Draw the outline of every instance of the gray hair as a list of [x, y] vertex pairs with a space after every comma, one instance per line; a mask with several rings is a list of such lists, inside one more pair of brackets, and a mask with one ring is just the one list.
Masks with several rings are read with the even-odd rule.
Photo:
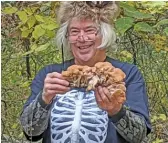
[[[116, 38], [116, 36], [113, 26], [104, 22], [101, 22], [100, 25], [100, 33], [102, 36], [102, 41], [101, 45], [96, 48], [102, 49], [105, 48], [111, 49], [112, 48], [116, 48], [116, 42], [115, 44]], [[66, 36], [68, 27], [69, 25], [69, 21], [68, 21], [64, 23], [63, 23], [57, 32], [56, 39], [56, 44], [57, 48], [61, 48], [63, 45], [64, 54], [66, 58], [67, 59], [71, 59], [73, 57], [71, 52], [70, 45], [68, 41]]]
[[113, 26], [104, 22], [102, 22], [101, 21], [100, 26], [102, 37], [102, 44], [96, 48], [109, 48], [113, 47], [114, 44], [115, 46], [116, 36], [116, 35], [113, 27], [111, 27]]

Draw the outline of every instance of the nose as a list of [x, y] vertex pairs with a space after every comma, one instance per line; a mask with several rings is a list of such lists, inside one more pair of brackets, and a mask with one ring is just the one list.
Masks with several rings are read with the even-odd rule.
[[79, 35], [78, 36], [78, 41], [80, 42], [84, 42], [89, 38], [84, 34], [86, 33], [82, 30], [81, 30]]

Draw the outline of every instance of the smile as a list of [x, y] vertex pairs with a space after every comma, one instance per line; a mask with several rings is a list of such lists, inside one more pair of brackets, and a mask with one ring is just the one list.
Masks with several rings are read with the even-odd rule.
[[90, 47], [91, 46], [82, 46], [77, 48], [81, 49], [86, 49]]
[[93, 44], [91, 45], [79, 46], [78, 45], [79, 50], [80, 48], [81, 50], [90, 48]]

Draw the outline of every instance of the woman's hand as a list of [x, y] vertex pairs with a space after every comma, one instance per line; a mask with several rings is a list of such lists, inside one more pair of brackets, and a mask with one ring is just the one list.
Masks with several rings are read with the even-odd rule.
[[126, 99], [125, 94], [125, 92], [123, 92], [119, 95], [117, 94], [111, 95], [111, 94], [107, 88], [106, 87], [98, 86], [95, 90], [95, 95], [98, 106], [102, 109], [107, 111], [110, 116], [112, 116], [118, 113], [120, 110], [123, 104]]
[[65, 93], [70, 90], [70, 87], [67, 86], [69, 86], [69, 82], [64, 79], [60, 73], [55, 72], [51, 73], [47, 74], [47, 75], [44, 81], [44, 86], [43, 90], [42, 99], [46, 102], [44, 103], [49, 104], [53, 98], [54, 98], [56, 94], [61, 94]]

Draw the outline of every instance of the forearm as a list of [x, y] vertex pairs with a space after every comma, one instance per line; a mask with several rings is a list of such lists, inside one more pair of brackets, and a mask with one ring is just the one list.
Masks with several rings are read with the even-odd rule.
[[21, 124], [25, 132], [28, 136], [36, 136], [42, 134], [46, 129], [48, 125], [49, 116], [50, 112], [50, 109], [49, 111], [51, 105], [46, 105], [42, 99], [41, 95], [39, 94], [37, 98], [29, 105], [24, 109], [22, 113], [20, 118]]
[[114, 123], [116, 127], [116, 129], [121, 136], [127, 141], [131, 143], [141, 143], [142, 141], [146, 136], [147, 130], [145, 122], [143, 118], [143, 117], [140, 116], [128, 110], [123, 109], [122, 113], [120, 113], [120, 115], [123, 114], [121, 118], [117, 121], [116, 120], [117, 119], [115, 116], [115, 119]]

